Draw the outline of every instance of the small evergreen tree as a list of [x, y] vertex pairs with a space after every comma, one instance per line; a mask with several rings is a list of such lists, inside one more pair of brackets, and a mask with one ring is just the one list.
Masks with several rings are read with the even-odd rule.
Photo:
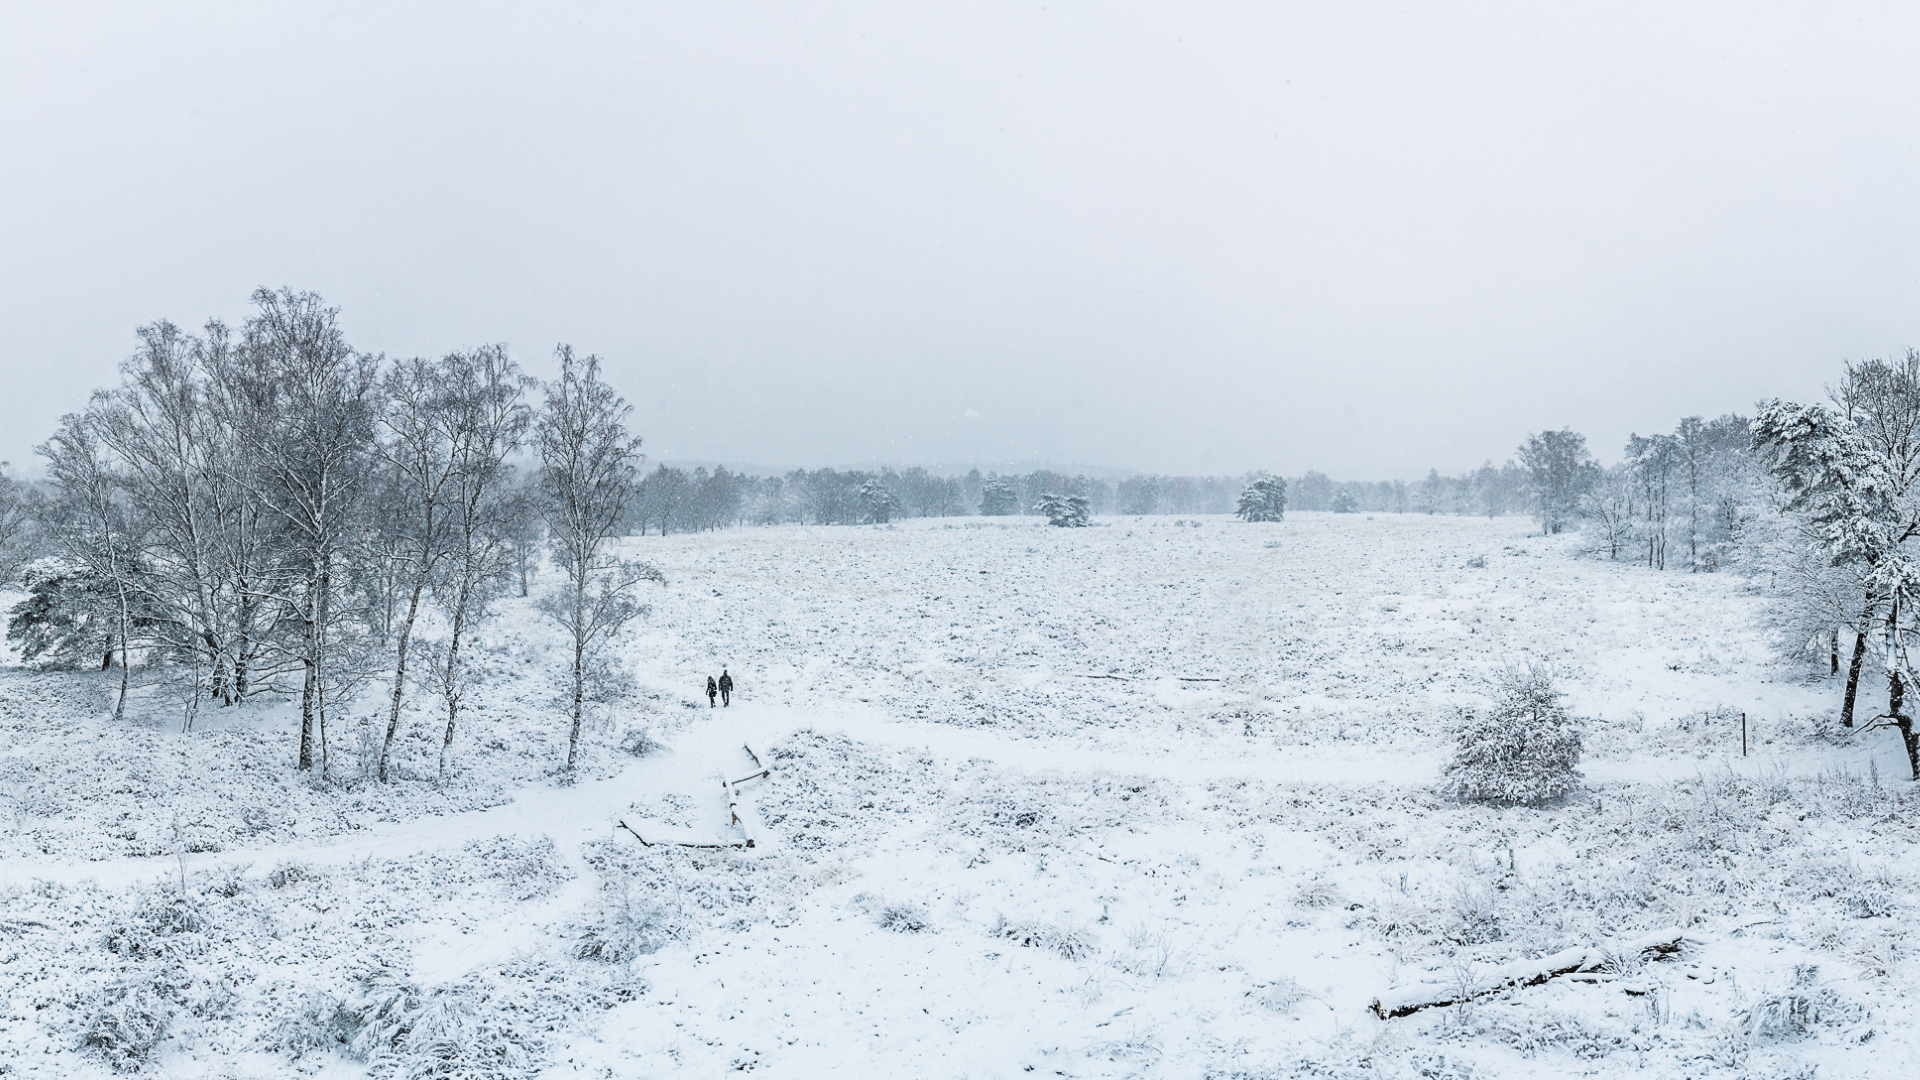
[[887, 524], [893, 516], [902, 512], [904, 508], [900, 500], [888, 486], [876, 479], [869, 478], [860, 486], [859, 496], [867, 511], [867, 521], [877, 524]]
[[1584, 736], [1580, 720], [1567, 712], [1549, 667], [1532, 663], [1524, 668], [1508, 668], [1495, 679], [1492, 704], [1482, 709], [1463, 708], [1456, 734], [1456, 752], [1444, 771], [1445, 787], [1462, 800], [1510, 804], [1534, 804], [1564, 796], [1577, 788], [1583, 776], [1577, 769]]
[[1060, 527], [1084, 527], [1089, 524], [1091, 508], [1090, 502], [1086, 497], [1077, 495], [1062, 496], [1054, 494], [1044, 494], [1033, 508], [1048, 517], [1050, 525]]
[[1249, 522], [1279, 521], [1283, 519], [1287, 495], [1287, 487], [1284, 479], [1274, 476], [1261, 476], [1248, 485], [1240, 495], [1235, 515]]
[[1007, 516], [1017, 514], [1019, 505], [1018, 497], [1012, 486], [1005, 480], [997, 477], [988, 480], [983, 488], [980, 513], [984, 516]]
[[1332, 498], [1330, 507], [1333, 512], [1340, 513], [1355, 513], [1358, 508], [1357, 500], [1351, 491], [1343, 489], [1336, 492]]

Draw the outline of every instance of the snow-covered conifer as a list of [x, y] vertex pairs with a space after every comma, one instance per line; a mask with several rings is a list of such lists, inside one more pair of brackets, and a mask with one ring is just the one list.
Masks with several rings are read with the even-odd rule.
[[863, 482], [859, 490], [859, 497], [866, 510], [866, 518], [870, 523], [885, 524], [904, 510], [903, 504], [891, 488], [876, 478], [870, 478]]
[[1236, 515], [1249, 522], [1278, 521], [1283, 519], [1287, 496], [1286, 480], [1276, 476], [1262, 476], [1249, 483], [1239, 497]]
[[1463, 709], [1456, 733], [1456, 751], [1444, 772], [1445, 786], [1460, 799], [1507, 804], [1533, 804], [1561, 797], [1576, 789], [1583, 776], [1577, 769], [1584, 736], [1581, 721], [1566, 710], [1550, 669], [1538, 663], [1504, 670], [1495, 680], [1492, 703], [1484, 707]]
[[1004, 479], [993, 477], [988, 480], [983, 488], [980, 513], [984, 516], [1006, 516], [1018, 513], [1019, 502], [1018, 497], [1012, 486]]
[[1085, 496], [1073, 495], [1064, 496], [1053, 494], [1044, 494], [1033, 509], [1049, 518], [1049, 525], [1063, 527], [1083, 527], [1089, 524], [1091, 509], [1090, 501]]

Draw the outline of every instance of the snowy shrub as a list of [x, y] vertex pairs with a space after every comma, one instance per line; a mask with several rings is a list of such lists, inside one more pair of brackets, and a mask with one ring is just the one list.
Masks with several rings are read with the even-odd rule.
[[1590, 1061], [1605, 1058], [1628, 1045], [1635, 1033], [1628, 1025], [1613, 1017], [1599, 1017], [1569, 1011], [1489, 1009], [1475, 1014], [1472, 1032], [1494, 1038], [1528, 1057], [1550, 1050], [1565, 1051], [1580, 1059]]
[[368, 1060], [397, 1046], [413, 1027], [423, 1006], [420, 991], [383, 958], [376, 958], [361, 968], [352, 994], [338, 1005], [332, 1017], [332, 1027], [349, 1054], [361, 1060]]
[[197, 933], [203, 927], [203, 920], [196, 908], [186, 899], [167, 893], [149, 893], [127, 918], [107, 930], [104, 943], [108, 951], [129, 960], [145, 960], [171, 957], [176, 951], [175, 938], [183, 934]]
[[486, 861], [484, 876], [498, 883], [509, 896], [516, 900], [524, 901], [548, 895], [558, 886], [576, 876], [549, 836], [543, 835], [531, 840], [505, 837], [470, 842], [463, 850]]
[[878, 916], [878, 923], [884, 929], [900, 933], [917, 933], [928, 929], [930, 924], [926, 910], [919, 905], [911, 903], [894, 903], [883, 906]]
[[1818, 966], [1804, 964], [1795, 966], [1791, 988], [1783, 992], [1764, 995], [1748, 1006], [1741, 1016], [1743, 1030], [1750, 1040], [1794, 1040], [1807, 1036], [1815, 1027], [1847, 1025], [1861, 1020], [1866, 1012], [1857, 1003], [1843, 999], [1833, 988], [1818, 986]]
[[1523, 668], [1508, 668], [1496, 678], [1491, 705], [1463, 710], [1456, 732], [1456, 752], [1444, 771], [1446, 788], [1459, 799], [1503, 804], [1536, 804], [1561, 797], [1576, 789], [1582, 776], [1577, 770], [1583, 739], [1582, 723], [1565, 709], [1550, 668], [1533, 663]]
[[1336, 886], [1323, 879], [1316, 878], [1300, 885], [1295, 891], [1293, 901], [1297, 906], [1310, 909], [1318, 909], [1332, 906], [1342, 903], [1344, 898]]
[[993, 931], [994, 936], [1010, 940], [1022, 946], [1039, 948], [1057, 953], [1067, 960], [1076, 961], [1090, 958], [1097, 949], [1097, 938], [1084, 928], [1070, 924], [1045, 924], [1013, 923], [1001, 915]]
[[166, 1033], [175, 1010], [174, 1003], [137, 978], [110, 988], [87, 1019], [81, 1045], [98, 1052], [116, 1069], [133, 1070], [144, 1066]]
[[600, 919], [583, 927], [573, 947], [574, 957], [608, 963], [626, 963], [639, 956], [655, 953], [679, 936], [665, 908], [651, 901], [633, 897], [624, 889], [609, 890]]
[[1447, 935], [1454, 943], [1465, 945], [1482, 944], [1497, 941], [1503, 937], [1500, 916], [1492, 891], [1481, 885], [1463, 882], [1457, 886], [1451, 898], [1451, 925]]
[[315, 1050], [332, 1048], [339, 1042], [334, 1023], [339, 1003], [330, 995], [316, 991], [303, 996], [292, 1012], [276, 1019], [265, 1031], [262, 1042], [268, 1049], [286, 1054], [295, 1060]]
[[618, 744], [621, 750], [634, 757], [644, 757], [663, 752], [667, 749], [666, 745], [658, 740], [648, 728], [628, 729], [621, 737]]
[[305, 867], [297, 863], [286, 862], [279, 865], [267, 875], [268, 884], [275, 890], [280, 890], [299, 883], [307, 879], [308, 873]]

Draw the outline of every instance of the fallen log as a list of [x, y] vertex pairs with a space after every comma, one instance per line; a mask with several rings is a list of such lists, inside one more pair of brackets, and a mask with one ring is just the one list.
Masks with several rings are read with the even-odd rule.
[[742, 797], [734, 783], [727, 783], [730, 825], [739, 828], [748, 848], [756, 847], [757, 839], [754, 826], [754, 816], [750, 808], [744, 808]]
[[1686, 942], [1682, 930], [1669, 927], [1606, 945], [1572, 947], [1538, 959], [1516, 961], [1483, 969], [1464, 982], [1417, 984], [1382, 993], [1370, 1008], [1382, 1019], [1402, 1017], [1427, 1008], [1451, 1005], [1513, 987], [1539, 984], [1556, 977], [1595, 969], [1612, 957], [1646, 955], [1665, 956], [1678, 952]]
[[734, 848], [750, 846], [745, 838], [723, 836], [676, 827], [654, 822], [640, 821], [638, 828], [620, 819], [616, 824], [630, 833], [645, 846], [680, 846], [696, 848]]

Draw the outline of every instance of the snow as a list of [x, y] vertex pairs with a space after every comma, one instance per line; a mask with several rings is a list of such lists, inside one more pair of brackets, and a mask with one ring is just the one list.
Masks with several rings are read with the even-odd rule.
[[[503, 600], [477, 643], [485, 667], [448, 781], [433, 780], [438, 735], [425, 694], [413, 698], [395, 785], [355, 779], [357, 724], [377, 716], [380, 688], [335, 718], [333, 782], [316, 785], [292, 772], [294, 716], [284, 703], [205, 713], [182, 735], [177, 707], [150, 689], [117, 729], [99, 676], [0, 671], [0, 811], [0, 1076], [106, 1076], [102, 1003], [139, 999], [170, 1015], [147, 1069], [166, 1076], [431, 1075], [666, 1076], [761, 1070], [773, 1076], [1445, 1076], [1918, 1075], [1906, 919], [1914, 909], [1914, 802], [1896, 734], [1827, 732], [1840, 688], [1776, 657], [1756, 583], [1731, 574], [1689, 575], [1597, 561], [1516, 519], [1296, 513], [1283, 522], [1111, 517], [1068, 531], [1029, 517], [737, 530], [623, 542], [669, 578], [618, 650], [632, 681], [596, 707], [583, 777], [559, 784], [566, 725], [554, 698], [557, 634], [526, 599]], [[1502, 664], [1548, 662], [1588, 727], [1584, 790], [1544, 809], [1461, 805], [1437, 794], [1454, 714]], [[1685, 929], [1687, 951], [1383, 1022], [1367, 1008], [1381, 993], [1670, 926]], [[618, 821], [655, 821], [682, 837], [728, 835], [724, 784], [752, 772], [749, 743], [775, 773], [740, 790], [758, 824], [754, 848], [643, 847]], [[397, 1038], [352, 1052], [340, 1017], [382, 1014], [405, 1018]], [[732, 709], [708, 709], [702, 689], [724, 663], [739, 681]], [[618, 750], [622, 734], [644, 727], [671, 749], [636, 759]]]

